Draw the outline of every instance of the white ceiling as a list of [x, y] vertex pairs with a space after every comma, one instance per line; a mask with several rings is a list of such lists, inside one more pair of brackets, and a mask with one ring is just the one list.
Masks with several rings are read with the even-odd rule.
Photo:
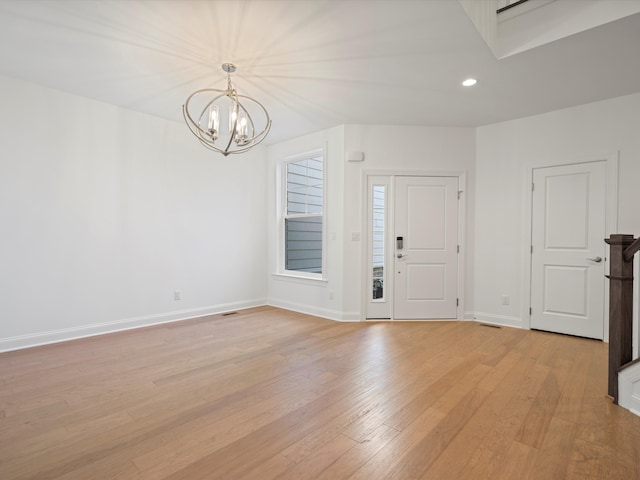
[[[457, 0], [327, 0], [169, 1], [137, 0], [105, 1], [57, 1], [1, 0], [0, 5], [0, 73], [138, 111], [182, 122], [181, 107], [188, 94], [203, 87], [225, 87], [225, 76], [219, 65], [232, 61], [239, 68], [232, 79], [239, 92], [260, 99], [272, 116], [273, 126], [267, 144], [345, 123], [456, 126], [476, 126], [535, 114], [640, 91], [640, 13], [500, 60], [495, 58]], [[480, 83], [470, 90], [459, 85], [468, 76], [478, 77]]]

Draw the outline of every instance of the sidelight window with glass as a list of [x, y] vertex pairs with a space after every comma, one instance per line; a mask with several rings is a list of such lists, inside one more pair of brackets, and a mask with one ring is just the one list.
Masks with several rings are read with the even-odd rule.
[[384, 299], [384, 257], [385, 247], [384, 242], [385, 232], [384, 228], [385, 224], [385, 185], [374, 185], [372, 189], [372, 283], [372, 300]]

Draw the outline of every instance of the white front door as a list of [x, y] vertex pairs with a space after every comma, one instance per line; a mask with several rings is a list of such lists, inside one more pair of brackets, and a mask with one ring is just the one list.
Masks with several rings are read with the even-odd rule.
[[531, 328], [598, 339], [603, 339], [604, 329], [604, 278], [606, 222], [606, 161], [533, 169], [531, 285]]
[[458, 264], [457, 260], [458, 230], [458, 177], [428, 177], [400, 176], [395, 179], [394, 238], [394, 319], [444, 319], [457, 318], [457, 281]]

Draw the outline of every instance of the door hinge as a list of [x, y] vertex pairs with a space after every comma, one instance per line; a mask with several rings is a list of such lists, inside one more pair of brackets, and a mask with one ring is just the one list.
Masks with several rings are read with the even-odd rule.
[[456, 302], [456, 306], [459, 306], [459, 300], [457, 297]]
[[457, 253], [460, 253], [460, 247], [461, 246], [457, 245]]
[[533, 252], [533, 246], [532, 244], [530, 249], [531, 255]]
[[531, 189], [533, 192], [535, 188], [535, 184], [533, 182], [531, 185]]
[[457, 194], [458, 199], [460, 199], [463, 192], [464, 191], [458, 191]]
[[529, 314], [531, 317], [532, 313], [532, 309], [530, 306], [529, 310]]

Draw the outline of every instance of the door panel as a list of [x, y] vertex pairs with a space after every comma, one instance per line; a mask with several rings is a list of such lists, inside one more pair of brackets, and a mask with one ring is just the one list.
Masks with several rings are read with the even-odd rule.
[[544, 300], [543, 311], [550, 313], [571, 315], [586, 318], [587, 313], [588, 293], [588, 268], [581, 267], [546, 265], [544, 268]]
[[545, 249], [588, 249], [589, 237], [589, 186], [591, 173], [580, 172], [580, 173], [555, 174], [544, 177], [545, 183], [545, 210], [546, 217], [544, 221], [545, 235]]
[[444, 250], [446, 246], [446, 198], [447, 190], [445, 186], [439, 185], [406, 185], [407, 201], [407, 217], [408, 221], [407, 228], [407, 246], [412, 249], [433, 250]]
[[604, 277], [606, 189], [606, 165], [603, 161], [581, 164], [533, 169], [534, 188], [532, 203], [532, 284], [531, 299], [532, 305], [531, 328], [601, 339], [604, 333]]
[[445, 294], [444, 288], [446, 280], [445, 270], [447, 265], [441, 264], [407, 264], [407, 291], [406, 295], [409, 300], [444, 300]]
[[396, 242], [394, 297], [394, 319], [424, 319], [457, 318], [457, 277], [458, 177], [397, 177], [395, 183], [395, 238], [402, 238], [402, 247]]

